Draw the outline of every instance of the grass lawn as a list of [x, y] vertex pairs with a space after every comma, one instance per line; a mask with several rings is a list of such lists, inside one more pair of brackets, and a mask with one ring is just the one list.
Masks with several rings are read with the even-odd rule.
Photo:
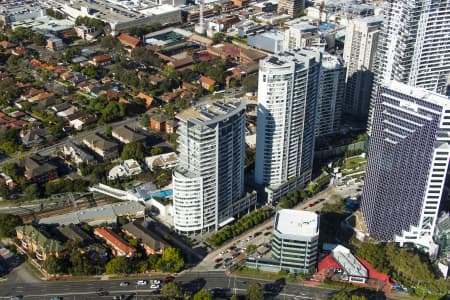
[[351, 169], [356, 168], [358, 167], [360, 163], [366, 163], [366, 159], [361, 157], [354, 157], [356, 158], [347, 159], [344, 164], [343, 169]]

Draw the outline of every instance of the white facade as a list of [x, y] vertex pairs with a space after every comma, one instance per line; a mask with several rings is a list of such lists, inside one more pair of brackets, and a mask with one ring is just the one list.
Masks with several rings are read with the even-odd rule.
[[319, 217], [315, 212], [294, 210], [290, 209], [283, 209], [278, 211], [275, 220], [272, 242], [272, 257], [280, 262], [281, 268], [294, 272], [302, 272], [306, 273], [312, 270], [316, 265], [318, 252], [319, 230]]
[[[179, 121], [179, 127], [177, 131], [179, 135], [179, 162], [173, 173], [174, 225], [178, 232], [187, 234], [194, 233], [199, 233], [209, 230], [216, 230], [220, 224], [236, 215], [251, 205], [240, 206], [244, 197], [244, 162], [245, 140], [245, 100], [234, 102], [221, 102], [217, 101], [199, 104], [180, 113], [176, 116]], [[240, 209], [235, 209], [238, 201]]]
[[345, 41], [343, 57], [347, 67], [346, 77], [347, 87], [345, 110], [353, 115], [365, 118], [368, 114], [373, 77], [373, 73], [380, 30], [383, 18], [379, 17], [369, 17], [365, 18], [352, 20], [348, 25], [346, 29]]
[[323, 54], [322, 63], [320, 70], [319, 81], [318, 104], [315, 134], [317, 136], [329, 135], [337, 132], [340, 128], [345, 91], [345, 77], [346, 69], [342, 61], [337, 56], [333, 56], [329, 54]]
[[[255, 176], [255, 182], [260, 186], [265, 186], [269, 202], [278, 200], [281, 196], [298, 186], [302, 186], [310, 181], [313, 162], [314, 136], [320, 66], [321, 62], [321, 54], [318, 50], [304, 49], [285, 52], [268, 57], [260, 61], [258, 93], [258, 107], [257, 130]], [[283, 187], [283, 194], [277, 191]]]
[[[446, 85], [447, 76], [450, 72], [450, 1], [438, 1], [424, 0], [420, 1], [402, 0], [386, 0], [385, 5], [385, 17], [380, 38], [379, 50], [377, 56], [375, 77], [372, 98], [373, 103], [376, 95], [376, 89], [381, 84], [394, 80], [413, 86], [423, 87], [429, 90], [444, 94]], [[367, 125], [371, 127], [371, 119]], [[374, 107], [371, 103], [371, 112]]]

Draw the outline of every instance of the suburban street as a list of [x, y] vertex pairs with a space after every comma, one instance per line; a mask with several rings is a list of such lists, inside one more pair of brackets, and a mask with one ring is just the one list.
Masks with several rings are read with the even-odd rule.
[[[0, 284], [0, 299], [8, 299], [12, 296], [17, 295], [23, 296], [23, 299], [49, 299], [56, 296], [62, 297], [65, 299], [112, 299], [112, 296], [124, 295], [130, 299], [144, 299], [143, 296], [151, 296], [154, 291], [147, 286], [141, 287], [136, 286], [137, 279], [126, 279], [122, 280], [102, 280], [82, 282], [60, 281], [55, 281], [36, 283], [20, 283], [22, 284], [4, 282]], [[226, 277], [224, 272], [211, 272], [205, 273], [187, 272], [176, 278], [176, 281], [182, 284], [196, 284], [197, 289], [205, 288], [210, 289], [222, 288], [224, 293], [232, 293], [243, 294], [248, 286], [254, 282], [265, 283], [271, 283], [268, 281], [234, 277]], [[286, 285], [278, 295], [279, 299], [329, 299], [333, 291], [327, 289], [294, 285]], [[121, 281], [127, 281], [131, 284], [127, 287], [120, 287]], [[109, 295], [101, 296], [97, 295], [100, 291], [105, 291]], [[148, 276], [144, 276], [140, 279], [152, 279]]]

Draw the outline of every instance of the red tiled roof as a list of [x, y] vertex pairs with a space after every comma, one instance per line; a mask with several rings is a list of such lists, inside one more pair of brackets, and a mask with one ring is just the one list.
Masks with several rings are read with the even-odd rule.
[[318, 272], [320, 272], [323, 270], [339, 268], [341, 268], [339, 264], [335, 261], [331, 254], [328, 255], [318, 263]]
[[107, 61], [111, 59], [111, 56], [109, 55], [97, 55], [99, 56], [95, 56], [93, 59], [93, 61], [98, 62], [102, 62]]
[[128, 254], [132, 254], [136, 252], [136, 249], [130, 246], [121, 238], [118, 235], [104, 227], [100, 227], [95, 229], [95, 233], [100, 236], [102, 237], [110, 243], [115, 247]]
[[123, 44], [134, 48], [135, 47], [140, 43], [140, 40], [139, 39], [129, 35], [125, 33], [122, 33], [116, 38]]
[[213, 86], [216, 82], [216, 81], [210, 78], [205, 76], [201, 76], [199, 80], [202, 83], [204, 83], [211, 86], [212, 84]]

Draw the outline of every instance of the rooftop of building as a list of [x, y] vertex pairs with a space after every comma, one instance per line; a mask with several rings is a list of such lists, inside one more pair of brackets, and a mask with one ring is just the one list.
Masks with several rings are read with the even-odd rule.
[[332, 250], [332, 255], [336, 262], [341, 266], [345, 273], [352, 276], [356, 276], [364, 278], [368, 278], [368, 271], [366, 267], [350, 252], [350, 250], [343, 246], [339, 245]]
[[202, 122], [212, 122], [219, 121], [225, 116], [244, 106], [245, 108], [245, 100], [229, 99], [227, 100], [211, 100], [202, 102], [191, 107], [177, 114], [176, 117], [178, 119], [184, 121], [195, 119]]
[[298, 31], [305, 32], [309, 32], [318, 31], [318, 27], [310, 24], [307, 22], [302, 22], [304, 21], [296, 23], [295, 23], [290, 26], [290, 28], [300, 30]]
[[344, 65], [342, 58], [339, 57], [335, 55], [332, 55], [328, 53], [324, 53], [322, 57], [322, 68], [329, 69], [333, 69], [342, 68]]
[[362, 18], [357, 18], [352, 21], [356, 22], [365, 23], [369, 26], [380, 26], [384, 19], [385, 18], [381, 15], [377, 16], [370, 16]]
[[126, 201], [128, 202], [123, 202], [112, 204], [81, 210], [67, 214], [51, 216], [52, 217], [43, 218], [39, 220], [39, 223], [44, 224], [54, 224], [67, 225], [72, 223], [77, 224], [84, 222], [86, 223], [105, 220], [105, 221], [114, 219], [118, 216], [128, 215], [133, 216], [144, 212], [144, 206], [140, 202], [132, 201]]
[[0, 1], [0, 14], [14, 15], [21, 14], [28, 12], [32, 10], [39, 10], [43, 9], [43, 5], [38, 1], [32, 0], [23, 0], [19, 1], [15, 0], [8, 0], [4, 1]]
[[275, 222], [275, 230], [276, 230], [283, 234], [294, 235], [313, 236], [319, 233], [319, 216], [314, 212], [301, 210], [283, 209], [278, 211]]
[[441, 106], [449, 106], [450, 104], [447, 96], [419, 87], [414, 87], [392, 80], [384, 83], [383, 86], [394, 91], [419, 99]]
[[44, 33], [53, 33], [63, 31], [71, 28], [74, 26], [74, 22], [70, 20], [64, 19], [60, 20], [53, 18], [49, 16], [42, 16], [40, 17], [34, 18], [13, 22], [11, 25], [13, 29], [19, 27], [23, 27], [31, 29], [34, 31], [38, 31]]
[[300, 63], [308, 60], [314, 56], [318, 61], [321, 55], [321, 52], [315, 49], [302, 48], [304, 49], [293, 49], [275, 54], [269, 56], [263, 60], [265, 66], [270, 65], [275, 68], [278, 67], [282, 67], [288, 64], [292, 64], [292, 62], [296, 62]]

